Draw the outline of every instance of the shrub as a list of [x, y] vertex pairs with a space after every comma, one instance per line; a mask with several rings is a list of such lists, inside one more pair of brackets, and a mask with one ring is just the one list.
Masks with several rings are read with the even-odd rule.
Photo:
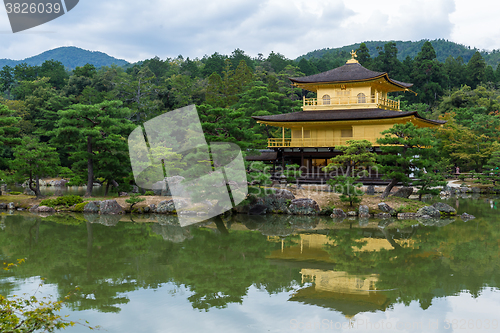
[[87, 202], [83, 202], [76, 204], [74, 208], [73, 207], [73, 211], [78, 212], [83, 212], [84, 207], [89, 203]]
[[82, 197], [75, 195], [64, 195], [66, 196], [62, 196], [55, 199], [46, 199], [41, 201], [40, 205], [48, 206], [49, 207], [62, 206], [69, 207], [79, 203], [82, 203], [83, 201]]
[[152, 191], [146, 191], [144, 195], [147, 196], [154, 196], [154, 192]]
[[134, 205], [140, 202], [145, 201], [145, 199], [144, 198], [140, 198], [140, 193], [135, 193], [137, 194], [132, 194], [129, 199], [125, 200], [125, 202], [130, 204], [130, 210], [132, 211]]
[[22, 194], [22, 192], [18, 192], [12, 191], [14, 192], [10, 192], [9, 194], [14, 195], [18, 195]]

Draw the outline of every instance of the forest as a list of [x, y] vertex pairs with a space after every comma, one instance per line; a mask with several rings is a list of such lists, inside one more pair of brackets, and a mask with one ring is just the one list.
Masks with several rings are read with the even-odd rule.
[[[288, 79], [323, 72], [343, 65], [352, 56], [345, 50], [324, 53], [322, 57], [312, 57], [293, 60], [273, 51], [266, 57], [261, 54], [254, 58], [249, 56], [242, 50], [236, 49], [229, 55], [217, 53], [193, 59], [182, 57], [162, 59], [155, 57], [124, 68], [116, 66], [98, 68], [89, 64], [68, 71], [59, 61], [49, 60], [38, 66], [19, 64], [13, 67], [5, 66], [0, 70], [0, 170], [3, 183], [11, 183], [57, 175], [71, 180], [68, 185], [80, 185], [97, 182], [108, 186], [114, 184], [113, 191], [128, 191], [133, 183], [126, 139], [134, 128], [163, 113], [192, 104], [196, 104], [207, 142], [223, 141], [237, 143], [245, 151], [266, 148], [267, 138], [279, 135], [273, 129], [258, 125], [250, 116], [279, 114], [300, 111], [303, 97], [316, 97], [313, 93], [293, 87]], [[418, 111], [420, 115], [432, 119], [445, 119], [448, 123], [434, 132], [439, 148], [439, 156], [449, 168], [459, 167], [462, 172], [472, 171], [481, 172], [494, 153], [500, 151], [498, 140], [500, 133], [500, 94], [498, 87], [500, 80], [500, 66], [490, 67], [478, 50], [466, 62], [460, 57], [449, 56], [444, 62], [438, 60], [431, 42], [425, 41], [415, 58], [408, 56], [401, 62], [398, 58], [398, 50], [395, 42], [389, 42], [377, 48], [378, 54], [373, 57], [365, 43], [361, 43], [357, 50], [357, 60], [365, 67], [374, 71], [387, 72], [392, 79], [415, 84], [411, 89], [417, 93], [394, 93], [392, 98], [400, 100], [403, 112]]]

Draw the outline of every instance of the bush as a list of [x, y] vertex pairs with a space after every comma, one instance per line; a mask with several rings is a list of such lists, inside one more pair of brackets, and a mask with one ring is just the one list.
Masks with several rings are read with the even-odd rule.
[[89, 203], [87, 202], [83, 202], [76, 204], [74, 208], [73, 207], [73, 211], [78, 212], [83, 212], [84, 207]]
[[146, 191], [144, 195], [147, 196], [154, 196], [154, 192], [152, 191]]
[[11, 195], [19, 195], [23, 193], [21, 192], [17, 192], [14, 191], [9, 193]]
[[64, 195], [66, 196], [62, 196], [55, 199], [46, 199], [41, 201], [40, 205], [42, 206], [42, 205], [50, 207], [61, 206], [69, 207], [79, 203], [82, 203], [83, 201], [82, 197], [75, 195]]

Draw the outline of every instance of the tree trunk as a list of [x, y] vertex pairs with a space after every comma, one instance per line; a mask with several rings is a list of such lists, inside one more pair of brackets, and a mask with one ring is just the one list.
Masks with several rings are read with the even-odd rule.
[[381, 197], [383, 199], [387, 197], [390, 193], [392, 189], [397, 183], [398, 182], [397, 179], [392, 179], [390, 183], [388, 184], [383, 193]]
[[87, 140], [87, 153], [89, 154], [88, 161], [88, 172], [87, 189], [85, 195], [85, 197], [91, 197], [92, 193], [93, 185], [93, 169], [92, 148], [92, 137], [88, 135]]
[[[33, 177], [30, 171], [29, 181], [28, 188], [29, 186], [30, 190], [34, 192], [37, 198], [40, 198], [41, 196], [41, 194], [38, 186], [38, 189], [37, 186], [33, 187]], [[36, 176], [37, 178], [39, 177], [37, 176]]]
[[110, 181], [108, 180], [106, 185], [105, 192], [104, 196], [107, 197], [110, 184]]

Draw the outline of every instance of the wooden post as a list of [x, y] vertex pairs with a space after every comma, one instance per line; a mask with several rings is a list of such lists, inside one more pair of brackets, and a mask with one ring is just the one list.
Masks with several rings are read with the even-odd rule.
[[305, 147], [304, 142], [304, 129], [302, 125], [302, 147]]
[[282, 146], [285, 147], [285, 127], [282, 127]]

